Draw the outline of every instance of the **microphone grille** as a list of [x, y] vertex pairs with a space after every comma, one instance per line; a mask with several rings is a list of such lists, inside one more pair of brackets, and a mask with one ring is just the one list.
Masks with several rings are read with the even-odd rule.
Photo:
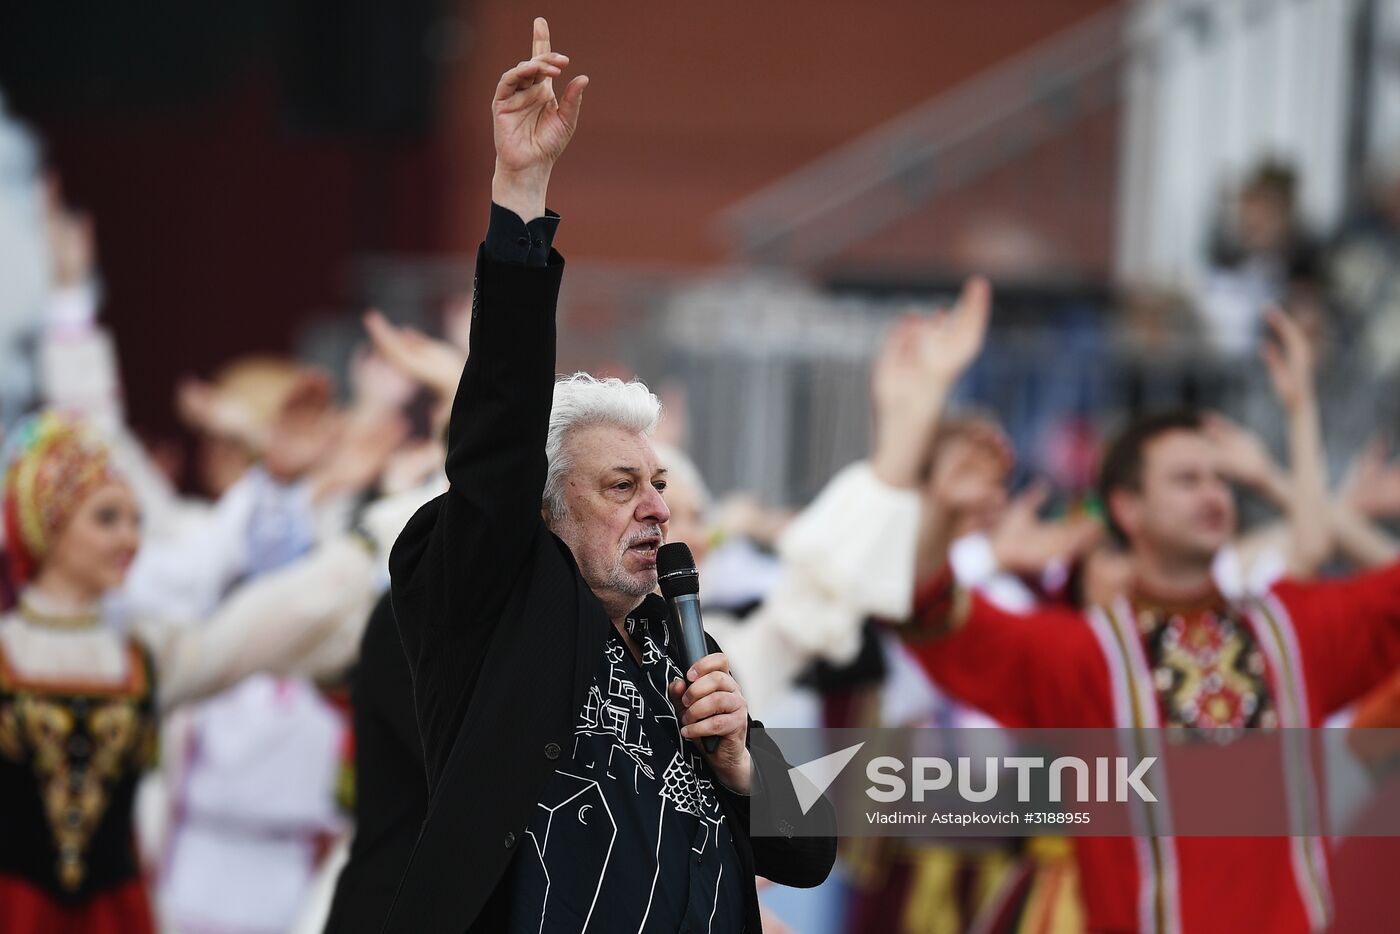
[[657, 559], [658, 580], [663, 596], [669, 599], [676, 596], [687, 594], [697, 594], [699, 589], [698, 573], [693, 555], [688, 546], [682, 542], [663, 544], [658, 550]]

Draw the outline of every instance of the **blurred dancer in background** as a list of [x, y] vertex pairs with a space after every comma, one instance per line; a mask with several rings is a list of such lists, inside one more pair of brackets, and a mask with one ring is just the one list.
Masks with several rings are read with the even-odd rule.
[[0, 821], [0, 921], [7, 932], [154, 931], [133, 847], [132, 806], [137, 780], [152, 760], [158, 715], [177, 706], [222, 689], [259, 670], [292, 672], [317, 641], [365, 610], [372, 593], [374, 557], [353, 540], [330, 544], [281, 571], [235, 592], [212, 616], [195, 627], [128, 617], [116, 596], [140, 544], [140, 509], [101, 435], [75, 418], [47, 411], [13, 428], [7, 447], [4, 500], [7, 551], [11, 572], [22, 588], [19, 607], [0, 620]]
[[[931, 559], [941, 569], [924, 580], [909, 633], [917, 656], [938, 684], [1011, 727], [1312, 727], [1386, 679], [1400, 661], [1400, 565], [1347, 580], [1305, 584], [1285, 580], [1223, 594], [1212, 569], [1235, 533], [1233, 497], [1221, 471], [1219, 452], [1197, 416], [1171, 413], [1134, 421], [1105, 455], [1101, 492], [1113, 531], [1127, 546], [1133, 572], [1129, 593], [1086, 614], [1055, 608], [1020, 614], [1004, 611], [977, 594], [964, 594], [941, 557]], [[1178, 925], [1187, 930], [1236, 930], [1261, 925], [1276, 931], [1305, 931], [1326, 925], [1330, 910], [1327, 852], [1319, 838], [1238, 840], [1153, 837], [1148, 847], [1125, 839], [1083, 838], [1074, 841], [1091, 929], [1148, 930]], [[1289, 417], [1293, 444], [1290, 520], [1301, 566], [1315, 568], [1329, 546], [1327, 495], [1306, 342], [1296, 326], [1276, 312], [1271, 320], [1283, 345], [1266, 353], [1277, 394]], [[949, 496], [927, 515], [934, 527], [923, 546], [944, 555], [952, 521], [978, 500]], [[950, 347], [947, 375], [954, 378], [972, 357]], [[1131, 701], [1139, 689], [1156, 700], [1149, 708]], [[947, 383], [932, 378], [929, 390], [946, 393]]]

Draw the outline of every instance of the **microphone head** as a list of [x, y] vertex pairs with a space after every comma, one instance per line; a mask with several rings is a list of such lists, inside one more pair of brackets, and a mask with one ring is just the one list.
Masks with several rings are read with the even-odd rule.
[[699, 586], [696, 562], [688, 546], [682, 542], [662, 544], [657, 552], [657, 564], [658, 580], [663, 596], [668, 599], [687, 594], [698, 594]]

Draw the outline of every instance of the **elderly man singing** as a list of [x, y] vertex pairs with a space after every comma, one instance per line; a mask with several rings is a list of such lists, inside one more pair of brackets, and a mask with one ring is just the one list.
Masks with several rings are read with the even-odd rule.
[[[664, 631], [666, 606], [656, 595], [656, 557], [668, 519], [664, 471], [650, 441], [660, 404], [644, 386], [578, 375], [555, 382], [555, 308], [564, 262], [551, 246], [559, 217], [544, 208], [549, 173], [576, 129], [587, 78], [577, 76], [555, 95], [569, 58], [551, 50], [547, 24], [537, 19], [532, 57], [503, 74], [492, 105], [497, 156], [489, 229], [478, 257], [472, 348], [454, 401], [446, 466], [451, 489], [419, 510], [401, 535], [391, 557], [393, 607], [410, 668], [432, 802], [386, 929], [397, 932], [759, 931], [756, 873], [789, 886], [812, 886], [824, 880], [834, 860], [834, 838], [749, 836], [750, 801], [764, 794], [777, 812], [798, 811], [780, 752], [749, 720], [746, 701], [719, 648], [684, 672]], [[720, 737], [712, 755], [699, 740]]]

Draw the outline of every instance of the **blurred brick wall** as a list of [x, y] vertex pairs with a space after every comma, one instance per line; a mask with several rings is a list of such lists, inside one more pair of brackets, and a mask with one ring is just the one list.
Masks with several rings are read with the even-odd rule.
[[[39, 131], [72, 199], [96, 214], [106, 298], [103, 316], [115, 329], [134, 423], [161, 436], [177, 431], [170, 395], [180, 373], [205, 373], [235, 355], [255, 350], [288, 351], [310, 315], [351, 307], [355, 298], [348, 276], [356, 257], [368, 253], [471, 255], [484, 229], [493, 160], [488, 104], [499, 73], [528, 54], [531, 15], [549, 16], [558, 46], [592, 77], [579, 136], [555, 176], [551, 206], [566, 215], [559, 242], [571, 259], [699, 266], [725, 258], [713, 231], [714, 213], [847, 140], [1107, 6], [1112, 0], [954, 0], [714, 4], [641, 4], [604, 0], [544, 0], [529, 7], [500, 0], [456, 0], [456, 27], [432, 38], [447, 65], [441, 81], [442, 116], [433, 135], [406, 143], [310, 137], [289, 126], [273, 69], [261, 65], [196, 108], [163, 113], [22, 113]], [[907, 222], [921, 244], [926, 223], [945, 231], [950, 225], [916, 218]], [[1062, 219], [1047, 201], [1036, 214], [1050, 227]], [[857, 248], [851, 262], [863, 266], [872, 251]]]
[[710, 225], [715, 212], [841, 143], [1113, 3], [1109, 0], [979, 0], [884, 0], [878, 3], [814, 0], [803, 3], [625, 4], [610, 0], [545, 0], [528, 8], [501, 0], [468, 3], [468, 50], [445, 90], [449, 111], [444, 121], [451, 177], [446, 192], [446, 241], [456, 249], [469, 249], [481, 235], [493, 158], [486, 109], [498, 73], [527, 55], [531, 14], [549, 17], [557, 48], [573, 56], [572, 73], [586, 72], [593, 81], [585, 98], [581, 129], [554, 178], [551, 205], [567, 217], [559, 241], [571, 257], [707, 263], [725, 255]]
[[870, 279], [885, 274], [905, 280], [980, 272], [1002, 282], [1104, 284], [1112, 278], [1118, 178], [1119, 109], [1111, 107], [1081, 118], [1065, 132], [1042, 142], [1004, 165], [994, 168], [965, 188], [950, 193], [822, 263], [822, 269]]
[[66, 197], [95, 216], [104, 298], [102, 317], [115, 331], [130, 413], [140, 429], [164, 436], [176, 432], [172, 400], [174, 382], [181, 374], [206, 374], [234, 356], [254, 351], [287, 352], [306, 317], [345, 307], [350, 259], [361, 251], [433, 252], [441, 249], [438, 150], [431, 139], [398, 144], [309, 137], [287, 130], [273, 82], [256, 73], [216, 96], [198, 111], [164, 115], [30, 119], [41, 133], [49, 161], [62, 176]]

